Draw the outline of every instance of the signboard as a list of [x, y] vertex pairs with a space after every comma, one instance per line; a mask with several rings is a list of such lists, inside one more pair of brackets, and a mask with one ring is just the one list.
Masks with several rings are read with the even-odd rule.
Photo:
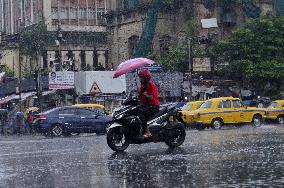
[[101, 92], [101, 91], [97, 83], [95, 82], [94, 82], [89, 93], [92, 94], [102, 93]]
[[211, 18], [209, 19], [201, 19], [202, 28], [207, 29], [211, 28], [215, 28], [218, 27], [217, 20], [216, 18]]
[[162, 70], [162, 66], [158, 64], [153, 64], [151, 65], [147, 65], [142, 68], [142, 69], [146, 69], [150, 71], [157, 72], [161, 72]]
[[193, 71], [196, 72], [209, 72], [211, 71], [211, 67], [210, 58], [193, 58]]
[[74, 72], [72, 71], [58, 71], [56, 72], [50, 72], [49, 75], [49, 89], [73, 89], [75, 85], [74, 84]]

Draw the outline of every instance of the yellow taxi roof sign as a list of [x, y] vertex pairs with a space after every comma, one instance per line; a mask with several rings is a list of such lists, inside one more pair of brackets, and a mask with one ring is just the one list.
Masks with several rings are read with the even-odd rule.
[[95, 108], [104, 108], [104, 106], [99, 104], [76, 104], [72, 106], [84, 107]]

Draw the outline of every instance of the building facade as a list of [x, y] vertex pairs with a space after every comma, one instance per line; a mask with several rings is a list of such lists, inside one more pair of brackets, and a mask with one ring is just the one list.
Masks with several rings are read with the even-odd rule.
[[[214, 63], [210, 62], [210, 57], [206, 56], [206, 51], [214, 38], [222, 38], [230, 35], [233, 30], [244, 25], [247, 20], [251, 18], [255, 18], [267, 15], [275, 15], [275, 0], [260, 0], [250, 1], [244, 0], [240, 1], [232, 0], [225, 1], [213, 0], [177, 0], [173, 1], [151, 0], [109, 0], [107, 4], [109, 11], [106, 16], [107, 26], [110, 64], [115, 68], [122, 62], [130, 58], [137, 57], [148, 57], [154, 60], [158, 60], [166, 55], [170, 47], [179, 44], [184, 44], [188, 47], [188, 39], [191, 39], [190, 46], [190, 62], [184, 72], [191, 72], [188, 76], [184, 76], [183, 87], [179, 87], [181, 96], [203, 100], [209, 97], [215, 96], [219, 96], [217, 91], [221, 89], [220, 86], [225, 85], [222, 80], [213, 82], [214, 78]], [[170, 89], [162, 87], [158, 89], [163, 93], [170, 93]], [[166, 81], [160, 80], [162, 84], [166, 85]], [[175, 80], [173, 83], [177, 84], [180, 80]], [[208, 80], [210, 84], [205, 84]]]
[[[115, 67], [121, 62], [134, 56], [137, 49], [139, 50], [139, 45], [146, 45], [141, 41], [145, 35], [152, 40], [148, 42], [151, 58], [155, 58], [163, 56], [171, 45], [180, 41], [183, 41], [190, 37], [208, 38], [212, 33], [221, 38], [230, 34], [236, 28], [241, 26], [250, 18], [271, 14], [275, 15], [275, 0], [239, 1], [232, 1], [226, 4], [216, 0], [178, 0], [171, 2], [156, 0], [107, 0], [107, 9], [111, 10], [107, 13], [107, 22], [108, 42], [110, 49], [110, 64]], [[205, 28], [200, 20], [213, 18], [217, 20], [217, 27]], [[194, 32], [189, 34], [184, 27], [186, 24], [190, 27], [194, 27]], [[151, 32], [149, 28], [154, 28], [154, 32]], [[160, 5], [155, 8], [155, 3]]]
[[[108, 65], [108, 49], [106, 43], [106, 34], [104, 14], [107, 12], [106, 0], [0, 0], [0, 14], [1, 18], [0, 28], [2, 43], [2, 48], [7, 47], [7, 43], [14, 42], [17, 35], [22, 31], [42, 21], [46, 24], [49, 33], [55, 36], [55, 39], [60, 38], [60, 44], [55, 40], [51, 44], [48, 48], [46, 54], [39, 58], [39, 62], [35, 62], [28, 57], [16, 58], [18, 50], [14, 51], [14, 54], [9, 52], [9, 56], [4, 57], [0, 60], [2, 64], [7, 62], [11, 70], [12, 68], [12, 62], [9, 61], [14, 58], [14, 64], [18, 65], [20, 60], [21, 61], [28, 65], [39, 63], [42, 68], [52, 70], [58, 69], [53, 62], [60, 56], [61, 61], [65, 68], [76, 71], [87, 70], [105, 69]], [[17, 70], [14, 74], [18, 75]], [[33, 65], [28, 67], [32, 69]]]

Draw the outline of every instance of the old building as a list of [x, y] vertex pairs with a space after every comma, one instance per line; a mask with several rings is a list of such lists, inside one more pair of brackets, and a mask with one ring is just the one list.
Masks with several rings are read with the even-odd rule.
[[[275, 0], [240, 1], [194, 0], [187, 0], [183, 1], [179, 0], [173, 1], [149, 0], [108, 0], [107, 4], [109, 11], [107, 15], [108, 39], [108, 43], [110, 47], [110, 64], [115, 67], [121, 62], [133, 56], [139, 56], [141, 50], [146, 50], [151, 57], [159, 57], [164, 55], [171, 44], [173, 44], [188, 37], [194, 37], [207, 38], [212, 34], [217, 34], [218, 38], [228, 35], [234, 29], [244, 24], [247, 19], [261, 16], [269, 14], [275, 15]], [[204, 22], [212, 20], [217, 20], [216, 26], [208, 28], [202, 24], [201, 20], [205, 18]], [[193, 33], [187, 32], [191, 29], [195, 31]]]
[[[40, 21], [44, 21], [48, 31], [55, 39], [48, 48], [46, 54], [41, 57], [38, 63], [45, 69], [57, 69], [54, 62], [60, 57], [61, 61], [65, 68], [79, 71], [82, 70], [90, 70], [103, 69], [107, 67], [108, 55], [108, 49], [106, 45], [106, 37], [105, 20], [103, 16], [106, 12], [106, 0], [0, 0], [0, 28], [2, 43], [2, 49], [7, 48], [7, 43], [11, 43], [17, 42], [17, 35], [21, 32], [32, 27]], [[14, 50], [7, 54], [0, 60], [3, 65], [4, 61], [13, 70], [13, 62], [10, 60], [13, 59], [16, 66], [15, 74], [18, 75], [19, 60], [23, 65], [22, 70], [25, 74], [25, 64], [31, 71], [36, 63], [28, 57], [23, 56], [19, 59], [18, 50]]]
[[[149, 57], [156, 60], [166, 55], [170, 47], [180, 43], [188, 46], [188, 38], [190, 42], [191, 51], [190, 56], [191, 62], [188, 67], [184, 72], [189, 72], [190, 66], [193, 74], [189, 83], [185, 76], [184, 88], [184, 92], [195, 94], [199, 92], [195, 88], [203, 86], [192, 87], [185, 84], [191, 83], [195, 80], [212, 80], [212, 76], [214, 71], [214, 63], [212, 63], [206, 53], [206, 49], [214, 38], [222, 38], [228, 36], [235, 29], [241, 26], [249, 19], [269, 15], [280, 14], [283, 9], [275, 10], [276, 5], [280, 6], [282, 0], [258, 0], [252, 1], [244, 0], [240, 1], [232, 0], [177, 0], [173, 1], [151, 0], [108, 0], [107, 4], [109, 11], [106, 16], [107, 22], [108, 41], [109, 47], [110, 63], [114, 68], [121, 62], [132, 57]], [[217, 92], [212, 90], [211, 86], [204, 86], [202, 90], [202, 99], [205, 99], [207, 94], [211, 96], [217, 96]]]

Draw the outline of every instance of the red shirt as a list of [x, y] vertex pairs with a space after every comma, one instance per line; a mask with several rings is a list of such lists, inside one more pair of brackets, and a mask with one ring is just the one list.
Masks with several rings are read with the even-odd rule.
[[[142, 105], [148, 105], [159, 106], [158, 94], [158, 90], [156, 85], [154, 84], [156, 83], [150, 82], [146, 85], [146, 89], [143, 85], [141, 85], [140, 90], [140, 98]], [[147, 98], [145, 95], [141, 94], [144, 93], [145, 91], [147, 95], [153, 95], [153, 99], [151, 99]]]

